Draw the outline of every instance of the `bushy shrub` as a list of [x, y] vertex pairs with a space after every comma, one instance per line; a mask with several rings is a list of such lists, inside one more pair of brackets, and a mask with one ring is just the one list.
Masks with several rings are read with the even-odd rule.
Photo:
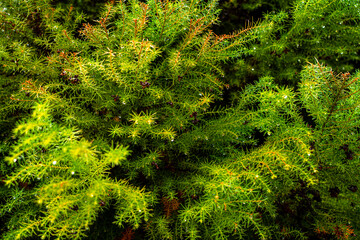
[[[262, 68], [256, 72], [263, 76], [229, 98], [229, 92], [235, 84], [221, 68], [222, 64], [254, 54], [254, 45], [271, 38], [278, 28], [276, 15], [228, 35], [217, 35], [210, 29], [218, 20], [217, 1], [122, 1], [106, 3], [96, 24], [85, 22], [84, 16], [73, 8], [54, 7], [49, 0], [19, 2], [8, 0], [1, 4], [0, 24], [3, 33], [0, 37], [0, 83], [3, 87], [1, 94], [1, 173], [0, 210], [2, 237], [6, 239], [122, 239], [314, 239], [329, 238], [348, 239], [358, 232], [359, 174], [359, 72], [337, 74], [319, 62], [307, 63], [301, 72], [297, 87], [279, 85], [276, 80], [283, 78], [281, 71]], [[315, 8], [314, 1], [307, 1], [308, 8]], [[263, 54], [264, 67], [268, 56]], [[303, 6], [299, 1], [294, 10]], [[269, 50], [259, 45], [262, 52]]]

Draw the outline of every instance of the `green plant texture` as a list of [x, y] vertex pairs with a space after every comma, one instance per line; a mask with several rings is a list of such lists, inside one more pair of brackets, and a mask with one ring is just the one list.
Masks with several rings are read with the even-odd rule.
[[[310, 1], [297, 1], [267, 1], [270, 3], [281, 5], [280, 10], [274, 11], [263, 12], [262, 22], [272, 24], [271, 30], [257, 39], [250, 49], [251, 51], [247, 58], [239, 58], [235, 64], [228, 66], [227, 74], [231, 77], [230, 84], [242, 87], [251, 80], [255, 80], [264, 75], [269, 75], [275, 78], [277, 83], [279, 83], [296, 87], [300, 79], [300, 72], [304, 64], [309, 61], [314, 63], [314, 57], [322, 63], [333, 67], [335, 71], [340, 72], [354, 71], [359, 64], [360, 45], [358, 40], [359, 30], [359, 10], [360, 6], [358, 1], [347, 1], [343, 0], [339, 1], [324, 0]], [[244, 4], [238, 4], [231, 9], [230, 13], [236, 9], [241, 12], [248, 5]], [[246, 21], [242, 19], [239, 21], [229, 22], [237, 27], [246, 25]], [[225, 2], [222, 7], [227, 10]], [[277, 10], [272, 7], [268, 10]], [[234, 18], [240, 15], [234, 14]], [[257, 7], [255, 3], [251, 6]], [[263, 1], [256, 1], [255, 2], [260, 3]], [[229, 3], [238, 1], [229, 1]]]
[[[281, 11], [264, 15], [263, 19], [248, 24], [244, 28], [228, 34], [215, 34], [221, 12], [218, 1], [185, 0], [181, 1], [151, 0], [109, 1], [97, 12], [83, 13], [77, 6], [46, 0], [6, 1], [0, 2], [0, 86], [0, 135], [0, 231], [2, 239], [281, 239], [355, 239], [360, 233], [359, 205], [360, 119], [360, 71], [356, 70], [358, 46], [357, 39], [359, 14], [356, 1], [305, 0], [283, 5], [291, 14]], [[324, 62], [319, 56], [332, 55], [338, 60]], [[304, 57], [294, 65], [300, 53]], [[317, 28], [303, 35], [303, 30]]]

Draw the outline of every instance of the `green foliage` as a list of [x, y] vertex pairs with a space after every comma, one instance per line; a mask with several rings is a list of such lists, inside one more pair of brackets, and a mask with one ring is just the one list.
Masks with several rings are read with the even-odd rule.
[[[278, 69], [284, 62], [273, 61], [279, 67], [267, 68], [269, 52], [284, 48], [287, 42], [275, 42], [275, 35], [280, 34], [283, 40], [313, 42], [298, 38], [302, 28], [320, 24], [306, 21], [307, 13], [322, 8], [324, 15], [335, 6], [349, 15], [332, 17], [345, 22], [342, 26], [330, 25], [342, 32], [345, 25], [353, 35], [357, 33], [357, 11], [345, 7], [343, 2], [312, 1], [296, 2], [293, 9], [295, 27], [288, 32], [281, 30], [289, 16], [283, 12], [266, 16], [264, 21], [228, 35], [216, 35], [210, 28], [218, 22], [218, 1], [119, 1], [106, 4], [95, 24], [85, 22], [84, 15], [71, 7], [54, 6], [48, 0], [19, 2], [8, 0], [1, 4], [0, 24], [4, 33], [0, 37], [0, 59], [3, 67], [0, 71], [1, 95], [1, 134], [6, 136], [1, 142], [1, 159], [0, 214], [4, 239], [27, 239], [32, 237], [66, 239], [116, 238], [165, 239], [313, 239], [329, 238], [349, 239], [354, 231], [358, 234], [359, 180], [359, 108], [360, 72], [335, 75], [330, 68], [320, 64], [307, 64], [300, 74], [298, 87], [282, 86], [276, 83], [287, 76], [283, 71], [294, 73], [293, 69]], [[235, 84], [236, 79], [227, 82], [221, 64], [240, 59], [244, 65], [259, 58], [257, 73], [262, 77], [229, 98], [227, 89]], [[304, 48], [307, 56], [316, 56], [321, 50]], [[344, 40], [345, 48], [356, 47], [349, 37]], [[328, 53], [334, 53], [336, 43], [330, 41]], [[349, 53], [344, 60], [357, 60]], [[267, 40], [272, 47], [264, 46]], [[247, 74], [242, 69], [237, 74]]]
[[95, 1], [89, 0], [69, 0], [65, 1], [59, 0], [55, 0], [51, 1], [52, 5], [56, 8], [64, 8], [62, 9], [70, 8], [74, 9], [79, 12], [89, 21], [93, 21], [93, 20], [98, 18], [99, 16], [99, 11], [104, 5], [104, 4], [109, 1], [103, 0], [99, 0]]
[[150, 214], [147, 207], [150, 200], [149, 195], [142, 190], [129, 185], [125, 180], [113, 180], [108, 177], [108, 173], [111, 168], [122, 163], [129, 153], [126, 147], [120, 146], [108, 149], [98, 149], [88, 141], [79, 137], [76, 130], [54, 124], [51, 120], [47, 104], [35, 104], [32, 118], [19, 123], [14, 132], [19, 138], [11, 153], [5, 160], [9, 164], [17, 166], [4, 182], [8, 186], [13, 188], [7, 197], [7, 203], [1, 207], [1, 216], [8, 211], [15, 211], [10, 220], [11, 230], [4, 235], [4, 239], [21, 239], [35, 234], [45, 239], [55, 235], [59, 239], [69, 238], [74, 239], [79, 239], [84, 236], [84, 233], [94, 221], [96, 217], [111, 200], [115, 200], [117, 209], [116, 223], [121, 226], [125, 223], [131, 224], [135, 228], [139, 227], [142, 218], [148, 218]]
[[[360, 225], [357, 207], [359, 203], [359, 194], [356, 189], [359, 184], [359, 170], [358, 172], [360, 147], [359, 142], [360, 110], [359, 112], [360, 73], [358, 70], [353, 77], [348, 73], [335, 75], [330, 67], [325, 67], [319, 65], [308, 65], [301, 75], [302, 79], [299, 91], [301, 92], [300, 98], [303, 104], [314, 120], [313, 133], [314, 140], [311, 144], [315, 160], [319, 170], [318, 177], [321, 183], [326, 183], [316, 185], [314, 197], [318, 194], [324, 200], [315, 207], [317, 213], [319, 217], [316, 221], [317, 228], [329, 231], [351, 224], [358, 231]], [[337, 214], [336, 218], [329, 213], [329, 209]]]
[[327, 0], [307, 1], [298, 0], [294, 2], [289, 11], [280, 11], [265, 13], [263, 22], [271, 25], [270, 29], [259, 37], [257, 42], [252, 45], [249, 58], [243, 59], [239, 59], [235, 65], [229, 67], [232, 74], [229, 73], [233, 85], [243, 86], [247, 82], [249, 78], [254, 79], [258, 78], [264, 75], [270, 75], [276, 78], [276, 82], [289, 84], [295, 87], [300, 79], [299, 73], [306, 62], [313, 62], [315, 57], [319, 62], [328, 64], [333, 67], [335, 71], [355, 71], [354, 66], [359, 65], [359, 54], [360, 46], [356, 36], [358, 36], [360, 31], [359, 26], [360, 16], [358, 10], [360, 6], [358, 0], [340, 1]]

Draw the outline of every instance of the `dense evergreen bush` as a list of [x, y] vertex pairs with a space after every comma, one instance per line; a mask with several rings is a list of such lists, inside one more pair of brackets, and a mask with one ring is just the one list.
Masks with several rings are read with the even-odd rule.
[[[354, 71], [360, 63], [360, 45], [357, 37], [360, 33], [359, 20], [360, 3], [356, 0], [325, 1], [321, 0], [307, 1], [300, 0], [294, 1], [273, 1], [244, 1], [225, 1], [223, 5], [224, 11], [230, 10], [230, 18], [236, 18], [245, 14], [231, 14], [233, 11], [242, 13], [249, 8], [256, 13], [265, 6], [266, 12], [262, 12], [263, 18], [263, 23], [273, 23], [271, 30], [257, 39], [250, 49], [249, 56], [245, 58], [239, 58], [236, 63], [229, 66], [227, 72], [230, 77], [230, 83], [235, 86], [243, 86], [250, 81], [265, 75], [270, 75], [276, 78], [276, 82], [296, 87], [300, 77], [300, 72], [304, 64], [309, 61], [314, 63], [314, 57], [322, 63], [331, 66], [338, 72]], [[228, 29], [241, 26], [247, 23], [242, 17], [239, 22], [226, 21], [226, 26], [234, 25]]]
[[[75, 7], [45, 0], [5, 0], [0, 5], [0, 61], [1, 107], [0, 178], [0, 230], [3, 239], [270, 239], [355, 239], [360, 230], [359, 207], [359, 177], [360, 72], [355, 70], [359, 45], [356, 40], [360, 15], [357, 1], [306, 0], [294, 2], [289, 15], [281, 11], [266, 15], [263, 20], [229, 34], [219, 35], [213, 32], [219, 14], [218, 1], [112, 1], [104, 5], [97, 20], [87, 19], [85, 14]], [[319, 56], [340, 54], [337, 61], [322, 63]], [[351, 72], [339, 73], [335, 68]], [[341, 53], [337, 44], [341, 41]], [[298, 62], [299, 55], [305, 56]]]

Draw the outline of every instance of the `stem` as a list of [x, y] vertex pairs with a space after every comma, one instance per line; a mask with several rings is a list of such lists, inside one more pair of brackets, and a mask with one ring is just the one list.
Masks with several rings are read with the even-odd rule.
[[[164, 31], [165, 25], [166, 20], [167, 22], [167, 16], [168, 18], [167, 14], [168, 0], [166, 0], [165, 10], [164, 21], [163, 20], [161, 31], [158, 38], [158, 41], [160, 41]], [[161, 1], [160, 2], [161, 4]]]

